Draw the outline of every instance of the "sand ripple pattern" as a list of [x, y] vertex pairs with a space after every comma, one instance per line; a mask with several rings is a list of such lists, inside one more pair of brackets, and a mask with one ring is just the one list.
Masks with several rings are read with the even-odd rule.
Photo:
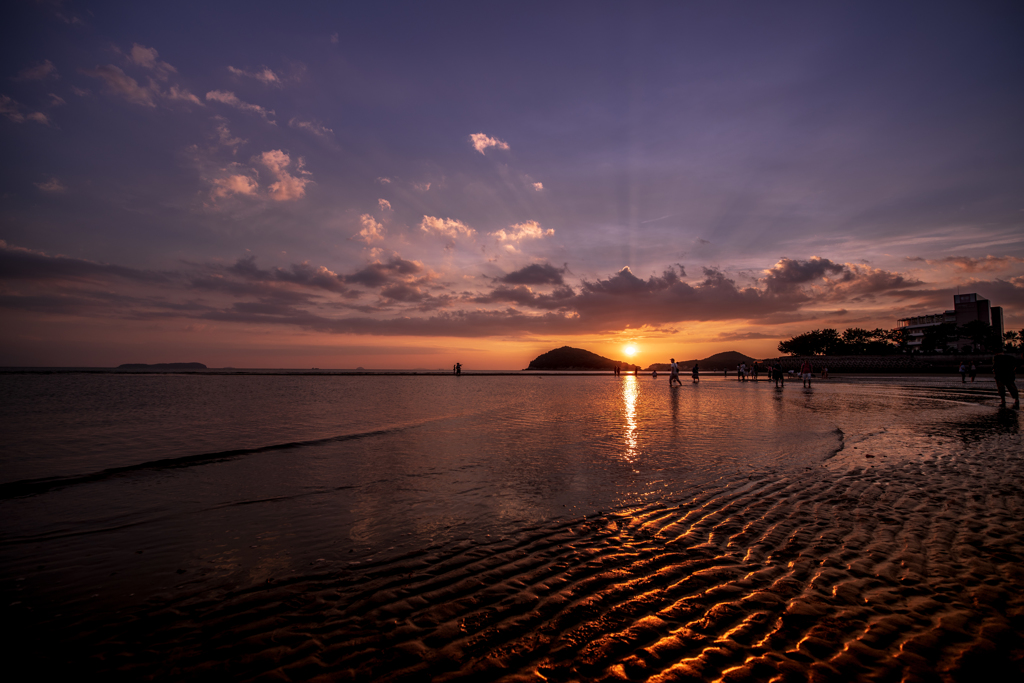
[[98, 666], [139, 677], [183, 679], [202, 674], [240, 680], [271, 673], [276, 680], [605, 680], [610, 681], [1021, 680], [1024, 658], [1024, 503], [1018, 438], [1015, 453], [993, 448], [944, 460], [925, 460], [886, 467], [856, 467], [840, 473], [808, 472], [807, 477], [752, 479], [673, 504], [615, 511], [571, 523], [522, 531], [514, 537], [413, 555], [381, 565], [286, 579], [212, 600], [209, 596], [184, 600], [90, 646]]

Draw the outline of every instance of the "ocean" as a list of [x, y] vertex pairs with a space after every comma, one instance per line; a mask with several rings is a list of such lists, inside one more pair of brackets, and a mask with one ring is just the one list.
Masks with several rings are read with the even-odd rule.
[[995, 409], [994, 385], [988, 377], [963, 387], [957, 377], [862, 377], [815, 381], [811, 389], [710, 377], [669, 389], [666, 376], [465, 375], [252, 373], [146, 373], [8, 372], [0, 374], [0, 420], [5, 428], [0, 454], [0, 582], [4, 603], [29, 623], [31, 633], [80, 644], [75, 657], [110, 667], [113, 655], [97, 645], [96, 633], [118, 633], [136, 622], [161, 632], [150, 617], [168, 605], [218, 600], [312, 577], [351, 585], [418, 556], [442, 563], [459, 554], [578, 524], [617, 518], [632, 511], [662, 509], [759, 480], [800, 482], [861, 453], [870, 465], [944, 458], [991, 437], [1020, 438], [1017, 414]]

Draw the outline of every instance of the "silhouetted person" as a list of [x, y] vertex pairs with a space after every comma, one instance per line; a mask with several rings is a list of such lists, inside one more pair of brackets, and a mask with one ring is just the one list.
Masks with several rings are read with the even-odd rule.
[[967, 370], [965, 362], [961, 362], [958, 371], [961, 375], [962, 383], [966, 383], [966, 378]]
[[699, 383], [699, 364], [695, 363], [692, 369], [692, 383]]
[[1015, 383], [1015, 373], [1023, 365], [1016, 355], [1011, 353], [1000, 353], [993, 356], [993, 371], [1001, 401], [1000, 405], [1005, 407], [1006, 403], [1005, 395], [1008, 390], [1014, 401], [1012, 408], [1019, 409], [1020, 405], [1018, 390]]
[[657, 379], [657, 371], [655, 368], [652, 372], [652, 379]]
[[774, 376], [775, 382], [775, 386], [779, 387], [781, 382], [782, 387], [784, 387], [785, 377], [780, 361], [776, 361], [772, 368], [772, 373]]
[[803, 382], [803, 388], [810, 388], [811, 385], [813, 369], [810, 361], [805, 359], [802, 364], [800, 370]]
[[681, 387], [681, 381], [679, 378], [679, 368], [674, 358], [672, 357], [670, 367], [670, 379], [669, 381], [670, 387], [673, 386], [673, 382], [678, 382]]
[[634, 368], [634, 375], [635, 377], [638, 376], [638, 366]]
[[970, 366], [969, 374], [972, 384], [975, 380], [977, 372], [977, 367], [973, 361]]
[[457, 364], [455, 365], [453, 365], [453, 374], [457, 374]]
[[460, 376], [462, 368], [461, 363], [456, 363], [455, 368], [455, 372], [456, 376]]

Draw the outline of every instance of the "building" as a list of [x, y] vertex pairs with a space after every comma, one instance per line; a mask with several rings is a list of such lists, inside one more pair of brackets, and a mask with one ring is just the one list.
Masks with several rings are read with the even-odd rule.
[[[905, 345], [911, 350], [920, 349], [926, 329], [947, 323], [953, 324], [959, 327], [973, 321], [980, 321], [992, 326], [1001, 340], [1003, 332], [1003, 316], [1001, 307], [992, 307], [987, 299], [975, 293], [959, 294], [954, 296], [954, 309], [945, 311], [940, 314], [934, 314], [904, 318], [897, 321], [897, 329], [905, 330]], [[947, 344], [959, 350], [971, 344], [970, 340], [958, 339]]]

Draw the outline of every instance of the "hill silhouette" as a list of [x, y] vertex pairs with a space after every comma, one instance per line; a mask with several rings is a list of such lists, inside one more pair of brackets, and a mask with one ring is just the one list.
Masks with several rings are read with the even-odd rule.
[[146, 364], [125, 364], [119, 365], [117, 369], [136, 370], [170, 370], [174, 371], [189, 370], [203, 370], [208, 368], [205, 364], [192, 362], [193, 363], [168, 363]]
[[612, 360], [586, 350], [565, 346], [542, 354], [529, 363], [527, 370], [563, 371], [612, 370], [617, 366], [625, 370], [639, 369], [639, 366], [624, 361]]
[[[698, 359], [679, 361], [677, 363], [681, 369], [691, 369], [694, 363], [699, 363], [702, 370], [733, 370], [741, 363], [749, 364], [756, 359], [734, 351], [728, 351], [715, 354], [704, 359]], [[668, 371], [671, 363], [657, 363], [649, 365], [646, 370]]]

